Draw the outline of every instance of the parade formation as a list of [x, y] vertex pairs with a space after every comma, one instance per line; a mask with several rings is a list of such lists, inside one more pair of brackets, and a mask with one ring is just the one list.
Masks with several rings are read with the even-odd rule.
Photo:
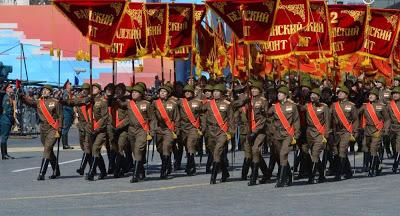
[[[70, 149], [67, 136], [73, 117], [77, 112], [80, 147], [83, 155], [76, 173], [90, 181], [131, 176], [130, 183], [145, 181], [149, 164], [157, 151], [161, 161], [159, 179], [166, 179], [175, 171], [182, 169], [182, 160], [186, 158], [185, 171], [188, 176], [196, 176], [198, 167], [204, 165], [195, 157], [206, 152], [206, 173], [210, 175], [210, 184], [217, 184], [217, 178], [222, 183], [230, 179], [229, 168], [236, 150], [244, 150], [241, 180], [250, 185], [273, 183], [278, 187], [290, 186], [294, 180], [307, 179], [309, 184], [324, 183], [330, 175], [336, 181], [352, 178], [356, 171], [371, 177], [382, 175], [384, 157], [393, 159], [392, 168], [393, 174], [398, 173], [400, 160], [400, 82], [399, 39], [400, 10], [378, 9], [363, 5], [329, 5], [324, 1], [298, 0], [208, 0], [204, 5], [173, 3], [146, 4], [121, 1], [89, 1], [55, 0], [54, 4], [60, 12], [70, 19], [91, 43], [100, 45], [100, 59], [104, 61], [116, 61], [149, 57], [155, 58], [190, 59], [190, 77], [181, 89], [179, 82], [162, 82], [155, 95], [150, 94], [145, 83], [137, 82], [130, 85], [111, 83], [104, 87], [97, 83], [88, 82], [79, 87], [80, 93], [72, 96], [68, 81], [64, 86], [64, 94], [59, 97], [51, 96], [53, 86], [43, 85], [40, 98], [34, 99], [8, 83], [3, 86], [1, 125], [1, 151], [3, 160], [12, 158], [7, 152], [7, 139], [15, 118], [16, 98], [36, 109], [40, 120], [40, 138], [44, 148], [40, 171], [37, 180], [45, 180], [48, 164], [52, 167], [51, 179], [56, 179], [62, 174], [54, 147], [61, 139], [64, 149]], [[356, 153], [356, 146], [363, 157], [363, 167], [358, 171], [349, 155], [349, 151]], [[208, 24], [209, 13], [219, 17], [216, 25]], [[227, 27], [233, 32], [229, 43], [226, 37]], [[107, 152], [108, 165], [101, 153], [103, 146]], [[267, 151], [269, 155], [268, 164], [263, 158]], [[209, 79], [201, 75], [204, 71], [209, 73]], [[290, 152], [294, 154], [294, 161], [289, 161]]]

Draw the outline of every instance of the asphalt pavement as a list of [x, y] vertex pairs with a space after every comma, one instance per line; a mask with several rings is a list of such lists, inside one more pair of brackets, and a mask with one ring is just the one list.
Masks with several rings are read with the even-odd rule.
[[[36, 181], [41, 159], [41, 146], [39, 138], [29, 139], [10, 139], [9, 144], [9, 152], [17, 159], [0, 161], [0, 215], [150, 215], [174, 216], [179, 215], [310, 215], [392, 215], [400, 215], [399, 197], [400, 189], [400, 175], [392, 175], [391, 170], [392, 160], [385, 160], [383, 175], [372, 178], [367, 177], [366, 173], [357, 173], [353, 179], [336, 182], [332, 181], [332, 177], [328, 177], [328, 182], [314, 185], [307, 185], [305, 179], [295, 181], [291, 187], [275, 188], [275, 182], [251, 187], [247, 186], [247, 181], [240, 181], [240, 169], [243, 158], [243, 152], [237, 152], [233, 170], [230, 171], [231, 177], [227, 183], [219, 183], [215, 185], [209, 185], [210, 174], [205, 174], [205, 157], [196, 176], [186, 176], [183, 169], [173, 173], [168, 180], [159, 180], [160, 159], [157, 153], [150, 163], [149, 172], [145, 181], [133, 184], [129, 183], [130, 176], [117, 179], [110, 177], [100, 181], [89, 182], [75, 172], [79, 165], [82, 152], [77, 147], [78, 141], [77, 132], [74, 128], [70, 134], [70, 143], [77, 148], [73, 150], [61, 150], [60, 155], [61, 177], [54, 180]], [[358, 168], [362, 163], [361, 152], [356, 157], [356, 164]], [[186, 162], [185, 156], [183, 160], [183, 168]], [[196, 157], [196, 163], [199, 164], [199, 157]], [[47, 174], [51, 175], [50, 165]], [[290, 153], [290, 162], [293, 157]]]

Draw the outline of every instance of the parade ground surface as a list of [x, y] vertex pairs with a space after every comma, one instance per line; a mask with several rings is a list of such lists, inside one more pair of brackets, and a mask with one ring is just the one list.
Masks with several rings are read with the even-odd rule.
[[[146, 181], [133, 184], [129, 183], [130, 176], [118, 179], [109, 177], [105, 180], [89, 182], [75, 172], [79, 165], [82, 152], [78, 147], [77, 132], [74, 128], [70, 133], [70, 143], [76, 148], [72, 150], [61, 150], [60, 155], [61, 178], [37, 182], [36, 178], [38, 173], [41, 159], [41, 146], [39, 138], [31, 139], [10, 139], [9, 152], [17, 159], [0, 161], [0, 195], [0, 215], [174, 215], [274, 215], [399, 215], [400, 209], [398, 202], [400, 191], [400, 175], [391, 175], [391, 166], [392, 160], [384, 160], [385, 168], [382, 176], [371, 178], [366, 177], [366, 173], [357, 173], [353, 179], [336, 182], [331, 181], [332, 177], [328, 177], [328, 183], [312, 185], [307, 185], [305, 179], [296, 181], [291, 187], [281, 188], [275, 188], [275, 183], [248, 187], [246, 181], [240, 181], [240, 169], [243, 156], [242, 152], [237, 152], [236, 159], [230, 180], [226, 183], [219, 183], [215, 185], [209, 185], [210, 174], [205, 174], [204, 165], [206, 158], [196, 176], [186, 177], [184, 170], [175, 172], [168, 180], [159, 180], [159, 171], [160, 163], [159, 156], [155, 155], [154, 160], [150, 163], [149, 172]], [[356, 164], [359, 168], [362, 163], [361, 153], [357, 153]], [[47, 174], [51, 174], [50, 165]], [[197, 164], [201, 158], [196, 157]], [[350, 155], [351, 163], [354, 156]]]

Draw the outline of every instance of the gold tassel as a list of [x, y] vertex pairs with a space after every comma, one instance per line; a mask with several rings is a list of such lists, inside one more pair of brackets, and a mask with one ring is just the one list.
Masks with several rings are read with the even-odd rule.
[[61, 55], [61, 51], [59, 47], [57, 50], [57, 57], [60, 57]]
[[50, 56], [54, 56], [54, 48], [52, 46], [50, 49]]
[[361, 63], [361, 66], [366, 67], [371, 65], [371, 61], [370, 58], [366, 57]]

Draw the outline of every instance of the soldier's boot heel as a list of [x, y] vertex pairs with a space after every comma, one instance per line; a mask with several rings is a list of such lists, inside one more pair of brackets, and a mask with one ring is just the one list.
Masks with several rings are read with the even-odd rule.
[[315, 177], [317, 169], [317, 163], [314, 162], [312, 166], [312, 169], [310, 175], [309, 174], [308, 184], [313, 184], [317, 183], [315, 179]]
[[86, 180], [90, 181], [94, 181], [94, 176], [96, 171], [98, 160], [98, 158], [96, 157], [92, 157], [91, 164], [89, 171], [85, 178]]
[[325, 168], [322, 163], [323, 162], [320, 162], [317, 164], [318, 168], [319, 176], [317, 182], [320, 183], [324, 183], [326, 181], [325, 172]]
[[100, 173], [98, 177], [98, 180], [103, 180], [107, 175], [107, 171], [106, 169], [104, 160], [102, 156], [100, 154], [98, 165], [99, 165]]
[[134, 161], [134, 169], [133, 173], [132, 178], [130, 181], [130, 183], [135, 183], [139, 181], [139, 177], [138, 179], [139, 173], [138, 174], [139, 168], [138, 170], [139, 166], [139, 161]]
[[398, 171], [399, 159], [399, 155], [400, 155], [398, 152], [397, 154], [396, 152], [395, 157], [392, 169], [392, 170], [395, 175]]
[[44, 158], [42, 160], [41, 166], [37, 180], [40, 181], [45, 180], [45, 176], [49, 162], [49, 160]]
[[334, 180], [336, 181], [340, 181], [343, 179], [341, 179], [342, 177], [341, 176], [343, 172], [343, 168], [344, 164], [342, 164], [342, 160], [338, 157], [335, 159], [336, 165], [335, 176]]
[[114, 178], [118, 178], [121, 177], [121, 169], [122, 157], [118, 152], [115, 157], [115, 166], [114, 164], [113, 174]]
[[79, 169], [76, 170], [77, 173], [82, 176], [84, 173], [84, 171], [88, 161], [88, 154], [84, 153], [83, 154], [81, 162]]
[[220, 164], [216, 162], [213, 162], [212, 171], [211, 175], [210, 184], [216, 184], [216, 180], [219, 169], [219, 166]]
[[253, 163], [253, 167], [251, 177], [249, 183], [248, 181], [248, 186], [253, 186], [257, 184], [258, 173], [259, 163]]

